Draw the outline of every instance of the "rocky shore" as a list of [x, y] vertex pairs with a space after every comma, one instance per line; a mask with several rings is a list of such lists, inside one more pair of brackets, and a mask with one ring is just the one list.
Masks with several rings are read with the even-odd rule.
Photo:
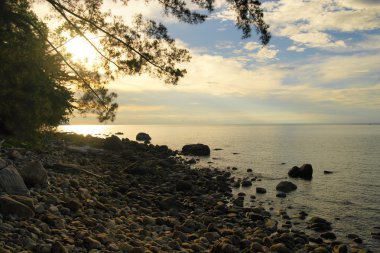
[[[23, 148], [11, 146], [4, 142], [0, 155], [0, 252], [51, 252], [55, 253], [74, 252], [197, 252], [230, 253], [238, 252], [317, 253], [356, 253], [372, 252], [363, 245], [361, 239], [352, 234], [349, 243], [337, 241], [333, 232], [331, 221], [318, 217], [309, 217], [307, 213], [300, 212], [297, 219], [304, 220], [309, 224], [310, 231], [315, 231], [319, 236], [292, 228], [292, 221], [285, 210], [279, 210], [282, 221], [259, 205], [245, 206], [245, 199], [250, 198], [244, 194], [232, 195], [232, 187], [236, 182], [229, 172], [207, 168], [193, 169], [190, 164], [195, 160], [188, 161], [167, 147], [137, 142], [126, 139], [121, 140], [115, 136], [104, 139], [64, 134], [60, 134], [46, 142], [42, 148]], [[265, 189], [257, 189], [257, 194], [265, 194]]]

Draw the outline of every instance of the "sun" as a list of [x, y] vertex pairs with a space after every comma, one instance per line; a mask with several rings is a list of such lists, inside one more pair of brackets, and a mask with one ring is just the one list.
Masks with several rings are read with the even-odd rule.
[[[95, 63], [98, 56], [98, 54], [95, 49], [91, 46], [89, 42], [87, 42], [84, 38], [77, 36], [70, 40], [65, 44], [66, 49], [71, 55], [72, 53], [72, 59], [73, 61], [84, 62], [90, 65], [94, 64]], [[91, 36], [85, 36], [88, 37], [95, 46], [99, 44], [99, 41], [95, 38], [91, 38]]]

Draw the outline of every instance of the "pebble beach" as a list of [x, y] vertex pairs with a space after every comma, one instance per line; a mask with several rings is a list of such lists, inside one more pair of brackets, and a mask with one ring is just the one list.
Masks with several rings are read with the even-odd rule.
[[[147, 144], [113, 136], [104, 139], [66, 134], [60, 134], [46, 141], [43, 148], [36, 149], [6, 145], [1, 146], [0, 165], [0, 215], [0, 229], [1, 233], [0, 252], [203, 252], [225, 253], [244, 252], [313, 253], [378, 252], [374, 249], [368, 249], [362, 239], [353, 232], [343, 239], [335, 237], [333, 220], [325, 217], [312, 216], [302, 211], [290, 210], [298, 216], [289, 215], [287, 209], [266, 208], [255, 202], [255, 195], [249, 196], [236, 190], [237, 182], [242, 187], [253, 187], [250, 180], [236, 181], [232, 171], [207, 168], [193, 167], [194, 159], [182, 156], [181, 152], [171, 150], [166, 146]], [[303, 222], [309, 226], [307, 230], [294, 229], [293, 224]], [[258, 188], [256, 194], [265, 194], [265, 188]], [[278, 199], [283, 197], [280, 191]]]

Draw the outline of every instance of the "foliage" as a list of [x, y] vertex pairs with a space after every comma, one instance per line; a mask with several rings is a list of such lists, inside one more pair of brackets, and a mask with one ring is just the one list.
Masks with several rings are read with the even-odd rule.
[[[1, 17], [1, 61], [7, 63], [1, 68], [0, 79], [2, 85], [0, 115], [0, 127], [6, 129], [14, 129], [19, 122], [24, 122], [26, 127], [32, 125], [34, 129], [45, 125], [54, 126], [67, 119], [67, 115], [73, 112], [73, 107], [83, 113], [96, 113], [100, 121], [114, 120], [117, 105], [114, 101], [117, 94], [108, 92], [105, 85], [119, 75], [136, 75], [147, 73], [162, 80], [167, 83], [175, 85], [186, 74], [186, 70], [178, 67], [179, 63], [190, 61], [189, 51], [176, 47], [175, 40], [170, 37], [165, 26], [153, 20], [147, 20], [138, 14], [129, 25], [119, 17], [102, 9], [104, 0], [4, 0], [0, 2]], [[252, 28], [257, 32], [263, 45], [269, 43], [270, 37], [267, 24], [263, 21], [263, 13], [258, 0], [224, 0], [236, 14], [236, 27], [241, 30], [243, 39], [251, 36]], [[165, 14], [176, 17], [179, 21], [191, 24], [198, 24], [205, 21], [208, 13], [214, 11], [215, 0], [156, 0], [162, 7]], [[73, 62], [68, 54], [61, 47], [67, 37], [68, 33], [70, 37], [81, 36], [99, 53], [99, 62], [95, 69], [90, 69], [83, 65]], [[30, 4], [35, 2], [47, 3], [51, 8], [52, 19], [60, 24], [54, 33], [48, 31], [46, 27], [30, 10]], [[100, 45], [93, 43], [88, 37], [88, 33], [100, 38]], [[130, 0], [113, 0], [117, 3], [127, 5]], [[75, 98], [68, 87], [72, 86], [76, 93]], [[13, 115], [17, 115], [18, 119], [10, 120]], [[145, 0], [147, 5], [154, 0]], [[188, 6], [195, 6], [197, 11]]]
[[[33, 130], [48, 126], [55, 126], [67, 120], [67, 116], [71, 113], [72, 109], [73, 94], [64, 85], [69, 78], [63, 69], [61, 59], [55, 54], [48, 54], [49, 48], [45, 41], [47, 37], [47, 28], [43, 23], [39, 22], [36, 16], [28, 10], [29, 7], [26, 1], [2, 1], [0, 8], [0, 60], [1, 64], [0, 71], [0, 133], [29, 133]], [[36, 33], [34, 26], [44, 33]]]

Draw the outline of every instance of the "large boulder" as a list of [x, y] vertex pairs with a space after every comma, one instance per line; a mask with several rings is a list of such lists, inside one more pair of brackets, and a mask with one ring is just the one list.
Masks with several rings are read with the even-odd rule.
[[3, 168], [0, 168], [0, 192], [4, 192], [13, 195], [27, 195], [30, 193], [29, 192], [23, 180], [23, 179], [17, 170], [13, 165], [13, 164], [9, 162], [5, 164], [5, 167], [3, 163]]
[[184, 146], [183, 145], [182, 152], [185, 155], [205, 156], [209, 156], [210, 154], [210, 150], [209, 146], [202, 144], [189, 144]]
[[149, 135], [149, 134], [141, 132], [136, 135], [136, 140], [139, 141], [150, 142], [151, 138]]
[[46, 169], [44, 167], [40, 161], [30, 161], [23, 166], [18, 168], [18, 170], [24, 181], [26, 185], [31, 187], [40, 186], [46, 186], [48, 178]]
[[9, 196], [0, 196], [0, 213], [5, 217], [12, 216], [16, 216], [19, 218], [30, 218], [34, 216], [34, 211], [27, 205], [18, 201], [17, 201]]
[[119, 137], [112, 135], [112, 136], [105, 139], [103, 145], [104, 148], [110, 150], [115, 150], [113, 151], [119, 150], [123, 148], [123, 144]]
[[297, 186], [291, 182], [287, 181], [282, 181], [276, 186], [276, 190], [279, 191], [286, 193], [293, 191], [297, 189]]
[[312, 179], [313, 169], [311, 164], [304, 164], [300, 167], [294, 166], [293, 168], [289, 170], [288, 175], [291, 177], [296, 178], [300, 178], [308, 180], [310, 180]]

